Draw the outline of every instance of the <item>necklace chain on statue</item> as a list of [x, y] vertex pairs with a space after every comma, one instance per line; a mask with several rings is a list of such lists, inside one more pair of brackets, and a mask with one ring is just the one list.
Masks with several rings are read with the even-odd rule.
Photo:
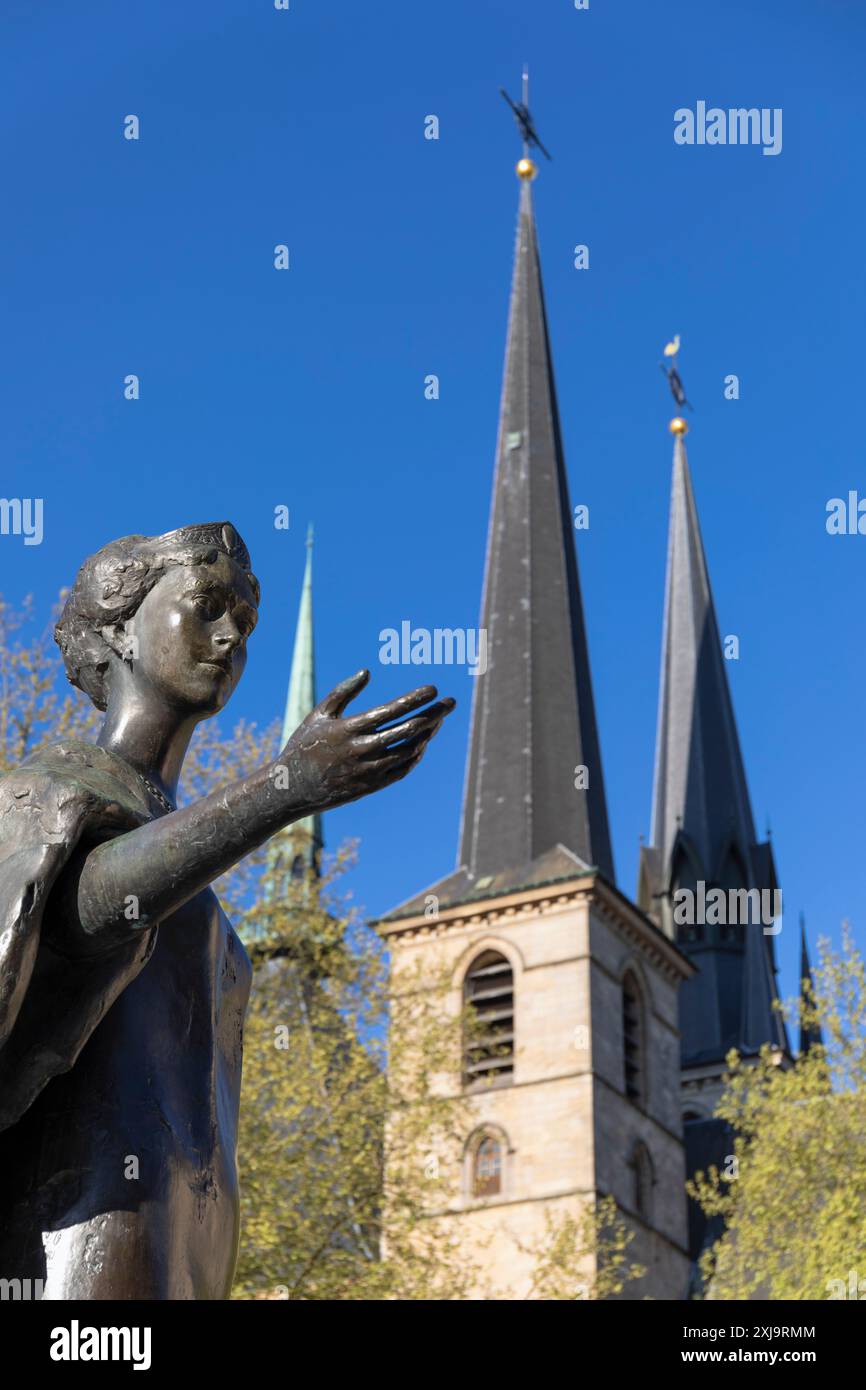
[[173, 813], [176, 809], [162, 792], [150, 781], [139, 772], [137, 772], [139, 779], [144, 786], [168, 813]]

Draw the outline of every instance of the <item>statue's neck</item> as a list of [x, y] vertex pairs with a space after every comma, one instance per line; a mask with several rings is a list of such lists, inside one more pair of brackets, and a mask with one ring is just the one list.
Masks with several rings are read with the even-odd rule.
[[152, 782], [163, 794], [176, 804], [178, 782], [189, 743], [198, 721], [195, 716], [184, 715], [128, 690], [110, 698], [104, 723], [97, 740], [98, 746], [118, 756], [142, 776]]

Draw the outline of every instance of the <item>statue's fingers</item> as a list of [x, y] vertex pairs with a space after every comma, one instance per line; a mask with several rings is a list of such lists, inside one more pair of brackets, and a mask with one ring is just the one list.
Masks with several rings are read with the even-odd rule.
[[340, 683], [319, 703], [318, 711], [332, 717], [339, 717], [347, 705], [367, 684], [370, 678], [370, 673], [368, 669], [363, 669]]
[[371, 731], [381, 724], [394, 721], [436, 698], [438, 692], [436, 687], [427, 685], [414, 690], [387, 703], [350, 717], [346, 722], [349, 733], [357, 733]]
[[364, 767], [378, 778], [387, 777], [391, 780], [396, 780], [406, 773], [420, 761], [429, 740], [430, 734], [414, 740], [411, 745], [403, 745], [398, 752], [364, 763]]
[[434, 731], [457, 703], [453, 698], [448, 697], [431, 706], [420, 714], [388, 728], [374, 733], [358, 736], [353, 740], [356, 747], [365, 754], [374, 754], [393, 745], [410, 741], [416, 735]]
[[390, 760], [415, 762], [422, 756], [428, 744], [438, 731], [442, 721], [439, 719], [411, 737], [406, 739], [395, 747], [387, 749], [376, 758], [376, 750], [368, 757], [362, 756], [359, 765], [366, 767], [375, 767], [383, 765]]

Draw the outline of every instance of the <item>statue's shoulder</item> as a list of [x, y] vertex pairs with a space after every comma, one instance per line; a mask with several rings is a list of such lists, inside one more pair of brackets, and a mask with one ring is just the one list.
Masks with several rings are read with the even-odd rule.
[[98, 810], [117, 810], [123, 820], [149, 819], [146, 796], [133, 771], [115, 755], [95, 745], [76, 739], [66, 739], [44, 745], [32, 751], [19, 765], [0, 776], [0, 817], [11, 811], [38, 812], [41, 821], [49, 810], [67, 824]]
[[52, 897], [52, 891], [69, 857], [83, 840], [98, 841], [136, 827], [150, 818], [144, 795], [136, 796], [136, 774], [111, 753], [78, 740], [64, 740], [35, 749], [19, 766], [0, 777], [0, 1132], [16, 1122], [52, 1077], [69, 1070], [108, 1007], [149, 958], [155, 942], [155, 930], [95, 958], [65, 950], [63, 903]]

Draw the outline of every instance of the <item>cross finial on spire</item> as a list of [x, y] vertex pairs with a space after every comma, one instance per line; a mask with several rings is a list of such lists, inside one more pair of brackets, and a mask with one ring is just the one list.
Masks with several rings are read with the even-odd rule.
[[537, 165], [529, 156], [530, 146], [538, 148], [549, 161], [553, 158], [541, 142], [535, 130], [528, 106], [529, 77], [528, 66], [524, 64], [522, 77], [521, 102], [515, 103], [504, 89], [500, 88], [501, 93], [513, 111], [520, 131], [523, 145], [523, 156], [517, 166], [517, 176], [523, 180], [532, 180], [538, 173]]

